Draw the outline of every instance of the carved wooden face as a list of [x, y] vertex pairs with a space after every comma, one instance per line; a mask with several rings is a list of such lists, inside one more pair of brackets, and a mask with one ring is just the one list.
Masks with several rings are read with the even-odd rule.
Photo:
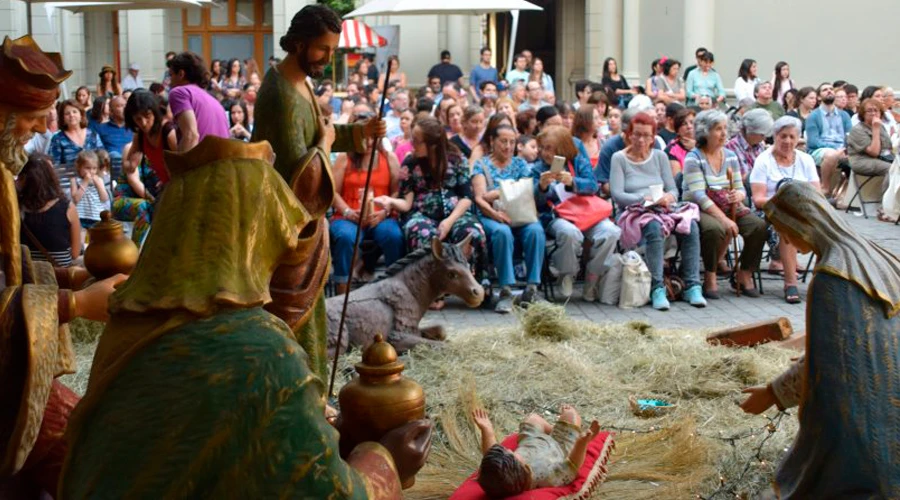
[[51, 112], [52, 106], [37, 111], [16, 111], [0, 106], [0, 146], [0, 160], [13, 174], [17, 174], [27, 160], [27, 156], [24, 151], [24, 147], [35, 133], [42, 133], [46, 131], [46, 116]]

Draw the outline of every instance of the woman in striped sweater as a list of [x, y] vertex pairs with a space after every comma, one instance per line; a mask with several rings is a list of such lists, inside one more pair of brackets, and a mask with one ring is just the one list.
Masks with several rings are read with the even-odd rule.
[[[746, 194], [743, 184], [738, 158], [734, 153], [724, 148], [727, 137], [727, 115], [717, 110], [708, 110], [698, 114], [693, 124], [697, 147], [688, 153], [684, 161], [683, 196], [685, 200], [694, 202], [701, 208], [700, 223], [701, 254], [704, 265], [704, 296], [709, 299], [719, 299], [716, 273], [718, 262], [725, 257], [731, 238], [743, 236], [744, 244], [736, 274], [736, 286], [742, 294], [752, 297], [758, 297], [759, 293], [753, 285], [752, 272], [758, 267], [766, 238], [766, 224], [743, 204]], [[729, 183], [729, 171], [732, 177]]]

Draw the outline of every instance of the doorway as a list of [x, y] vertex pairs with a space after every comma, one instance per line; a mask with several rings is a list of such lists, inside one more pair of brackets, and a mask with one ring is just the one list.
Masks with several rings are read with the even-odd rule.
[[[556, 16], [556, 0], [528, 0], [541, 7], [543, 11], [520, 11], [519, 22], [515, 44], [512, 50], [514, 54], [526, 49], [531, 51], [534, 57], [540, 58], [544, 64], [544, 71], [553, 77], [554, 82], [561, 81], [557, 71], [556, 44], [557, 37]], [[490, 25], [495, 31], [496, 37], [492, 33], [490, 39], [495, 40], [497, 44], [495, 48], [496, 58], [501, 77], [510, 69], [505, 67], [510, 51], [509, 43], [512, 26], [512, 17], [509, 13], [495, 14], [496, 18]]]

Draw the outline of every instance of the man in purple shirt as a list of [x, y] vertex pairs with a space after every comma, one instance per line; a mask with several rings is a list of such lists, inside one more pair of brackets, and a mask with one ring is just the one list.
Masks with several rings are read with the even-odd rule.
[[226, 138], [230, 137], [228, 121], [224, 108], [218, 101], [203, 89], [206, 70], [202, 58], [191, 52], [183, 52], [168, 60], [167, 64], [171, 77], [171, 90], [169, 94], [169, 105], [181, 135], [177, 150], [182, 152], [190, 150], [208, 135]]

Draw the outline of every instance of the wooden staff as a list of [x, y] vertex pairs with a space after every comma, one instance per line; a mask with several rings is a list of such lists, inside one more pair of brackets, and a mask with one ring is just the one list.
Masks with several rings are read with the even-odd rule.
[[[736, 295], [740, 297], [741, 289], [741, 285], [737, 280], [737, 272], [739, 268], [739, 252], [737, 236], [733, 236], [733, 250], [734, 254], [733, 271], [735, 282]], [[738, 202], [732, 202], [729, 216], [731, 220], [737, 224], [737, 206]], [[727, 178], [729, 185], [729, 192], [733, 194], [734, 190], [733, 184], [734, 176], [733, 170], [729, 168], [727, 171]]]

